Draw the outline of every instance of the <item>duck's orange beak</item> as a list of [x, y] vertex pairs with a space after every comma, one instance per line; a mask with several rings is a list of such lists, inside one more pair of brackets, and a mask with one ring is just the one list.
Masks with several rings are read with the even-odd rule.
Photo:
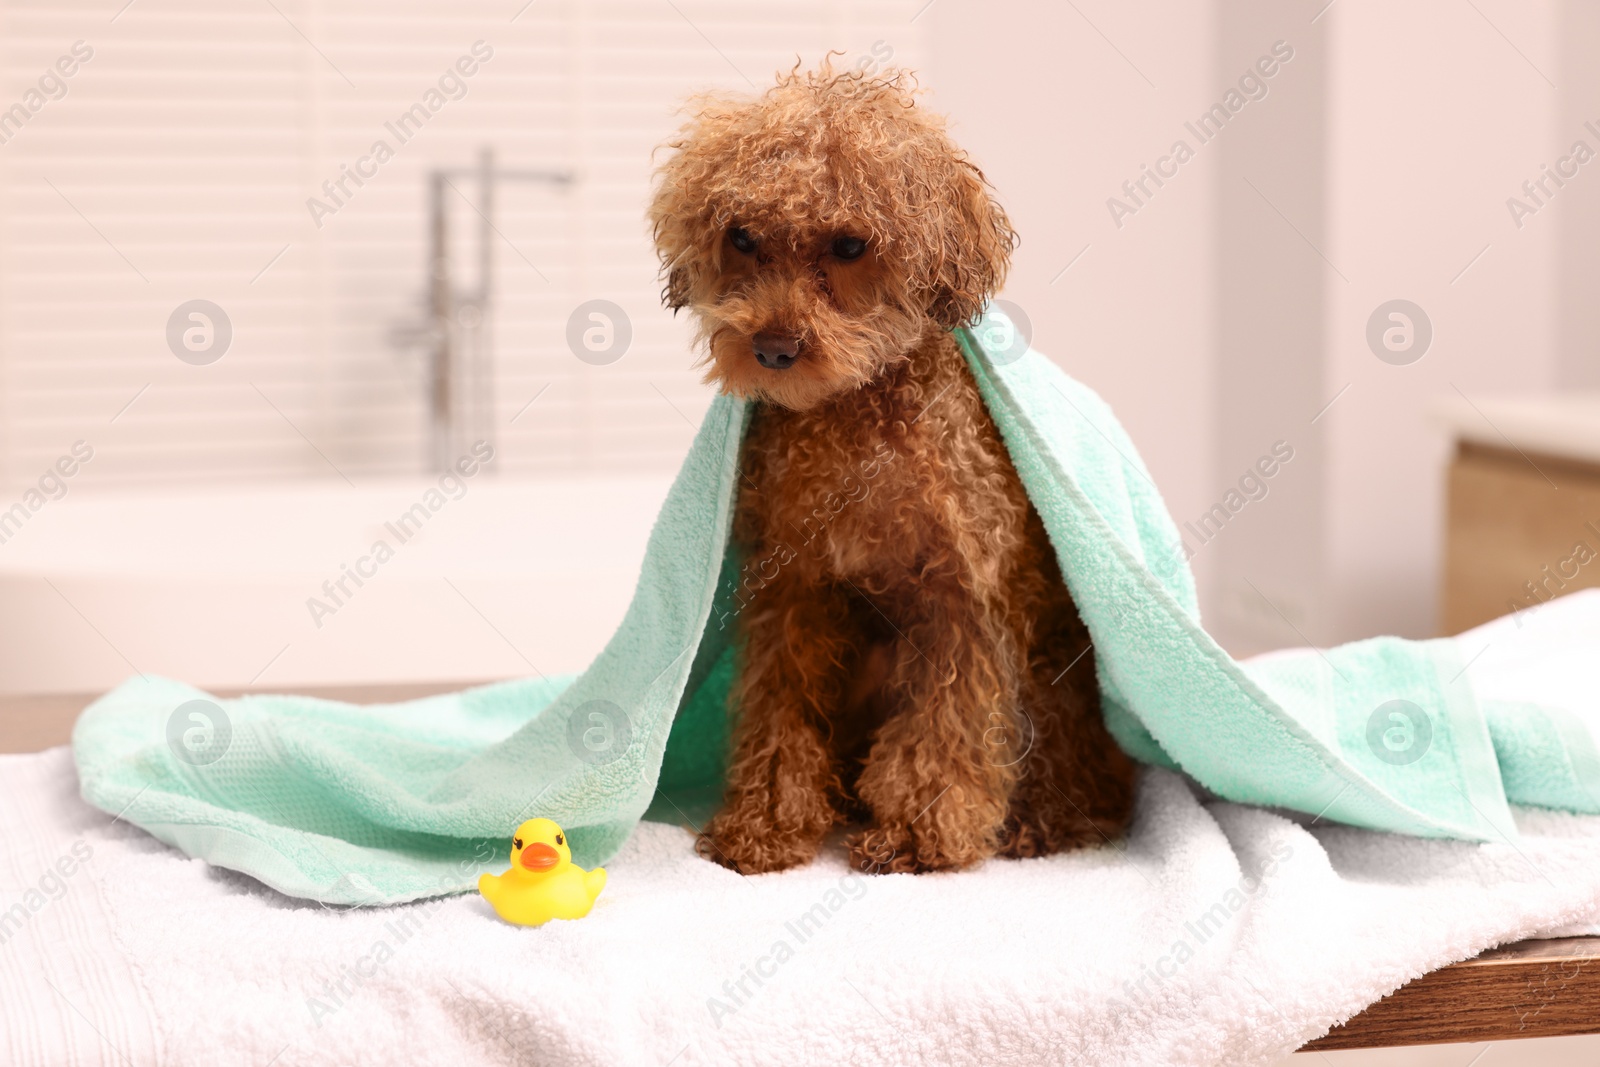
[[560, 856], [556, 849], [550, 845], [538, 842], [528, 844], [523, 850], [519, 858], [520, 865], [525, 869], [532, 871], [539, 871], [548, 870], [556, 866], [560, 861]]

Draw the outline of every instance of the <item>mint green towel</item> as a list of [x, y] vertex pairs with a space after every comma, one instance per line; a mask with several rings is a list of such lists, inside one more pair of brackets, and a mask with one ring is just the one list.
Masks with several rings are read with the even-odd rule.
[[[547, 816], [567, 828], [576, 860], [588, 867], [610, 858], [645, 812], [703, 811], [719, 790], [727, 741], [726, 693], [734, 670], [731, 622], [740, 563], [728, 542], [747, 405], [723, 396], [712, 404], [652, 531], [634, 600], [603, 653], [578, 677], [516, 681], [396, 705], [359, 707], [291, 695], [190, 704], [206, 695], [178, 682], [149, 678], [129, 681], [85, 710], [74, 731], [74, 750], [85, 799], [196, 857], [252, 875], [286, 894], [334, 903], [396, 902], [472, 889], [480, 872], [501, 868], [510, 831], [526, 817]], [[1508, 800], [1600, 814], [1600, 749], [1585, 722], [1559, 708], [1479, 703], [1451, 641], [1372, 640], [1239, 665], [1200, 627], [1191, 575], [1175, 528], [1129, 438], [1100, 398], [1033, 351], [1014, 361], [989, 358], [973, 330], [956, 336], [1056, 549], [1067, 584], [1092, 635], [1108, 721], [1120, 744], [1141, 761], [1180, 768], [1218, 795], [1377, 829], [1479, 840], [1514, 838]]]

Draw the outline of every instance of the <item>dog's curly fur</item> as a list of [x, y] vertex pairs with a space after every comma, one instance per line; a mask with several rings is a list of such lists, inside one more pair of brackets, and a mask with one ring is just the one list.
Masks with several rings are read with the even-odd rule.
[[671, 309], [689, 308], [707, 348], [708, 380], [753, 402], [734, 526], [735, 541], [766, 571], [738, 616], [741, 667], [729, 701], [737, 717], [725, 805], [699, 838], [701, 854], [748, 874], [809, 862], [838, 821], [863, 823], [847, 840], [854, 864], [872, 871], [959, 870], [993, 855], [1034, 856], [1106, 840], [1123, 830], [1131, 809], [1133, 767], [1103, 725], [1088, 635], [1064, 586], [1056, 557], [949, 330], [974, 319], [1004, 280], [1016, 236], [980, 171], [951, 143], [939, 118], [917, 107], [907, 75], [835, 74], [825, 62], [816, 73], [792, 72], [756, 101], [703, 97], [660, 170], [650, 213]]

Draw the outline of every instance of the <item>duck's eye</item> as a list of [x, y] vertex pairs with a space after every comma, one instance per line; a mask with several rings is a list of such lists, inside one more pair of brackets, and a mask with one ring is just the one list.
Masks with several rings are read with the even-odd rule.
[[564, 836], [560, 833], [558, 833], [555, 838], [555, 845], [560, 846], [564, 844]]
[[830, 250], [836, 258], [846, 261], [852, 261], [861, 257], [866, 249], [866, 242], [859, 238], [845, 236], [834, 239]]
[[514, 844], [514, 848], [519, 850], [523, 848], [523, 843], [521, 838], [515, 838], [513, 844]]
[[746, 254], [752, 254], [756, 248], [756, 240], [748, 231], [740, 227], [735, 227], [728, 230], [728, 237], [729, 241], [737, 251]]

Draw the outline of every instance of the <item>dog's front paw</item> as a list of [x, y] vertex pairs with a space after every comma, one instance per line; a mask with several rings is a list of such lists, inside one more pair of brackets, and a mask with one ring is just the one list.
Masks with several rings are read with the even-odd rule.
[[964, 869], [981, 863], [991, 852], [979, 842], [960, 848], [951, 847], [952, 842], [940, 843], [937, 834], [918, 834], [915, 828], [894, 828], [875, 826], [851, 834], [846, 840], [850, 863], [854, 869], [868, 874], [891, 873], [920, 873]]
[[1067, 817], [1078, 813], [1054, 813], [1056, 818], [1044, 818], [1032, 811], [1011, 814], [1002, 830], [996, 855], [1017, 859], [1034, 858], [1112, 842], [1112, 838], [1084, 817]]
[[733, 812], [723, 812], [714, 818], [697, 837], [695, 847], [699, 855], [741, 874], [748, 875], [782, 870], [810, 863], [819, 850], [820, 838], [815, 840], [808, 835], [785, 834], [761, 820], [741, 819]]
[[869, 874], [892, 873], [913, 873], [919, 869], [916, 865], [908, 834], [891, 834], [877, 826], [850, 834], [845, 840], [850, 866], [855, 870]]

